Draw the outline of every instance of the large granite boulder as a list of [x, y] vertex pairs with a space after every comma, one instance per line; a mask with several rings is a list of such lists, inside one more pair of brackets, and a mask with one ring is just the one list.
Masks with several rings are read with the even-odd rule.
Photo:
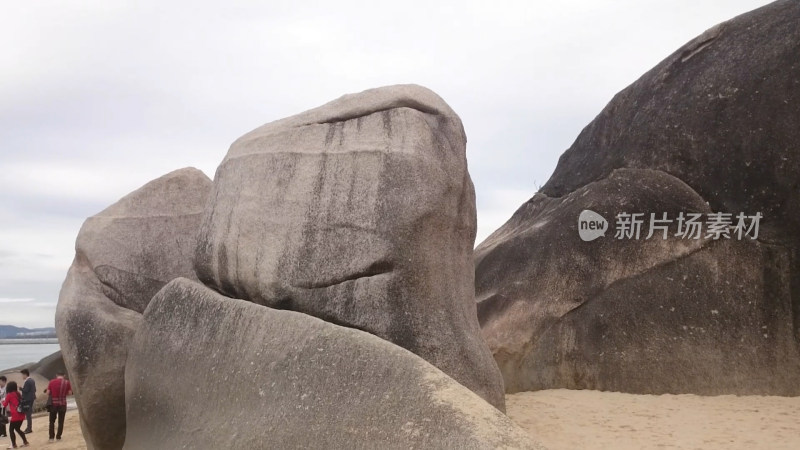
[[62, 372], [66, 373], [66, 366], [63, 359], [62, 353], [60, 350], [47, 356], [36, 363], [29, 366], [28, 369], [31, 373], [37, 373], [48, 380], [53, 379], [56, 377], [58, 373]]
[[110, 449], [121, 448], [125, 438], [124, 368], [130, 340], [141, 322], [141, 315], [155, 293], [168, 282], [177, 277], [194, 277], [192, 262], [196, 233], [212, 182], [199, 170], [188, 168], [173, 172], [148, 183], [98, 214], [86, 219], [76, 240], [76, 256], [61, 290], [56, 315], [56, 328], [64, 359], [81, 413], [81, 422], [88, 448]]
[[[249, 302], [227, 298], [191, 280], [176, 279], [163, 288], [153, 299], [129, 349], [126, 371], [127, 424], [126, 449], [181, 448], [451, 448], [463, 449], [540, 448], [502, 413], [419, 357], [406, 350], [370, 334], [354, 329], [338, 326], [301, 313], [277, 310]], [[188, 374], [195, 374], [188, 383], [183, 381]]]
[[214, 186], [198, 240], [195, 267], [201, 282], [227, 296], [251, 301], [269, 307], [303, 312], [336, 324], [366, 331], [416, 353], [500, 409], [504, 408], [503, 385], [500, 373], [480, 335], [474, 300], [474, 271], [471, 260], [476, 228], [474, 189], [467, 169], [464, 133], [460, 119], [440, 97], [425, 88], [411, 85], [381, 88], [345, 96], [313, 110], [257, 128], [234, 142], [215, 175]]
[[[500, 365], [509, 392], [563, 387], [614, 390], [641, 393], [677, 392], [800, 395], [800, 365], [798, 347], [800, 312], [800, 109], [800, 1], [779, 1], [713, 28], [680, 49], [615, 97], [563, 155], [551, 179], [500, 228], [476, 249], [476, 293], [484, 334]], [[675, 236], [678, 222], [673, 222], [665, 240], [658, 231], [655, 238], [626, 239], [617, 239], [617, 213], [643, 213], [648, 228], [650, 213], [674, 219], [681, 213], [702, 213], [706, 226], [713, 213], [731, 213], [735, 226], [737, 213], [762, 214], [758, 237], [707, 239], [686, 239]], [[579, 238], [578, 220], [583, 210], [592, 210], [610, 221], [605, 237], [586, 242]]]

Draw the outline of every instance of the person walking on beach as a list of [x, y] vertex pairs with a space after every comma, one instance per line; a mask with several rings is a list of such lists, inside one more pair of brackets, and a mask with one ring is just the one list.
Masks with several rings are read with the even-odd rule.
[[[61, 440], [67, 406], [67, 396], [72, 394], [71, 384], [65, 377], [64, 372], [58, 372], [57, 377], [49, 382], [48, 387], [43, 391], [52, 397], [52, 404], [49, 415], [49, 442], [54, 442], [57, 440]], [[54, 425], [57, 416], [58, 418], [58, 430], [56, 435], [54, 432]]]
[[15, 434], [19, 434], [23, 443], [22, 447], [27, 447], [29, 444], [25, 435], [21, 430], [22, 424], [26, 417], [25, 413], [17, 411], [22, 401], [22, 397], [18, 390], [17, 383], [12, 381], [7, 384], [6, 393], [6, 397], [1, 404], [8, 409], [11, 413], [10, 431], [11, 445], [9, 449], [17, 448]]
[[22, 389], [22, 405], [27, 421], [27, 427], [24, 433], [32, 433], [32, 416], [33, 406], [36, 396], [35, 394], [36, 390], [35, 381], [30, 377], [30, 373], [28, 369], [22, 369], [21, 372], [24, 382]]
[[6, 425], [8, 421], [6, 409], [2, 405], [3, 400], [5, 399], [7, 378], [4, 376], [0, 376], [0, 437], [7, 437], [6, 429]]

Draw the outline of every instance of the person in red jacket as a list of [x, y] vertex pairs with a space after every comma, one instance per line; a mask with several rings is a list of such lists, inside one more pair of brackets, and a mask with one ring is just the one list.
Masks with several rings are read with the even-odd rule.
[[6, 393], [6, 397], [2, 404], [5, 407], [11, 412], [10, 432], [12, 445], [7, 448], [12, 449], [17, 448], [15, 432], [22, 438], [23, 443], [22, 447], [27, 447], [29, 444], [25, 435], [21, 429], [23, 421], [27, 418], [25, 412], [18, 412], [17, 409], [21, 402], [21, 395], [18, 391], [18, 387], [16, 382], [12, 381], [7, 384]]
[[[70, 382], [65, 379], [65, 373], [61, 371], [57, 373], [57, 377], [49, 382], [48, 386], [43, 392], [49, 394], [52, 401], [49, 417], [49, 442], [61, 441], [64, 424], [65, 416], [67, 409], [67, 396], [72, 394], [72, 390]], [[54, 424], [58, 417], [58, 430], [56, 435], [54, 432]]]

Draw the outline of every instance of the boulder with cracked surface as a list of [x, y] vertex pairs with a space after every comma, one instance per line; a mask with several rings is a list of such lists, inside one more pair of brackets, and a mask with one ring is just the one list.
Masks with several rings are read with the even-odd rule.
[[[402, 348], [366, 332], [335, 325], [301, 313], [273, 309], [249, 302], [227, 298], [196, 282], [177, 278], [162, 289], [154, 298], [131, 345], [126, 372], [128, 434], [125, 449], [178, 448], [336, 448], [361, 449], [382, 448], [535, 449], [542, 448], [505, 415], [423, 359]], [[180, 379], [188, 373], [209, 373], [186, 383], [152, 382], [154, 372], [162, 379]], [[197, 393], [202, 391], [203, 401], [196, 401]]]
[[[715, 27], [684, 46], [615, 97], [562, 156], [553, 175], [538, 194], [519, 208], [512, 218], [476, 249], [476, 292], [483, 331], [503, 373], [509, 392], [567, 387], [650, 393], [749, 394], [800, 395], [800, 256], [800, 189], [797, 175], [800, 171], [800, 32], [800, 2], [778, 1]], [[675, 220], [680, 213], [701, 213], [705, 222], [711, 212], [733, 214], [762, 215], [758, 237], [710, 239], [685, 239], [676, 236], [677, 223], [673, 222], [666, 238], [646, 238], [651, 213]], [[611, 221], [611, 232], [587, 243], [578, 238], [578, 216], [585, 209], [596, 211]], [[639, 239], [615, 239], [615, 215], [626, 212], [645, 214], [644, 232]]]
[[467, 168], [464, 130], [456, 113], [435, 93], [419, 86], [405, 85], [380, 88], [345, 96], [310, 111], [260, 127], [235, 141], [217, 170], [211, 200], [200, 231], [195, 261], [196, 272], [203, 283], [229, 297], [243, 299], [269, 307], [302, 312], [336, 324], [366, 331], [416, 353], [500, 409], [504, 408], [502, 377], [480, 333], [474, 301], [474, 273], [472, 257], [476, 226], [474, 189]]
[[73, 385], [78, 405], [81, 410], [81, 423], [88, 448], [114, 449], [123, 447], [126, 430], [125, 422], [124, 371], [130, 340], [141, 323], [142, 314], [154, 294], [175, 277], [194, 277], [192, 262], [196, 233], [212, 182], [199, 170], [187, 168], [172, 172], [148, 183], [84, 222], [76, 242], [76, 255], [60, 293], [56, 314], [56, 328], [65, 364]]

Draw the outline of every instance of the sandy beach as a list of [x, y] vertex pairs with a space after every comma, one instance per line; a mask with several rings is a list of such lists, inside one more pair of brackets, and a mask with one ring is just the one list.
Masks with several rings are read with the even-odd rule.
[[[548, 390], [507, 395], [507, 414], [519, 425], [550, 450], [571, 449], [705, 449], [800, 449], [800, 398], [760, 396], [727, 396], [705, 397], [693, 395], [638, 395], [590, 391]], [[87, 448], [81, 434], [77, 410], [68, 411], [62, 442], [48, 443], [47, 416], [34, 417], [34, 433], [29, 435], [30, 447], [58, 450]], [[4, 449], [10, 441], [4, 439], [1, 443]]]
[[[67, 412], [62, 440], [54, 443], [49, 443], [48, 428], [48, 418], [47, 414], [41, 414], [33, 417], [33, 433], [27, 435], [31, 449], [42, 448], [46, 448], [50, 450], [85, 449], [87, 448], [81, 432], [79, 420], [79, 415], [77, 410], [72, 410]], [[10, 438], [2, 438], [0, 441], [0, 448], [4, 449], [10, 445]], [[19, 437], [16, 445], [21, 446]]]
[[705, 397], [693, 395], [638, 395], [592, 391], [548, 390], [507, 395], [507, 414], [518, 424], [551, 450], [569, 449], [800, 449], [800, 398], [765, 396], [725, 396]]

